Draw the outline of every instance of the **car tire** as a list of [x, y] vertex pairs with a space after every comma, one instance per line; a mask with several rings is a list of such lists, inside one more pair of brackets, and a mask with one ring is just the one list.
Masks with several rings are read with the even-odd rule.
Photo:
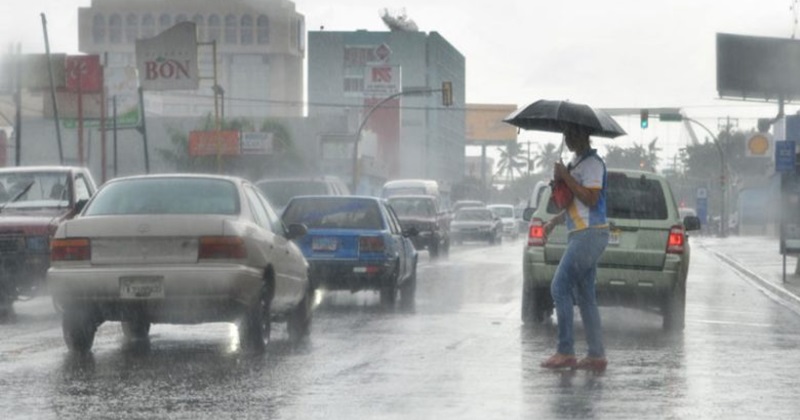
[[522, 301], [521, 316], [522, 322], [526, 325], [537, 325], [541, 324], [552, 315], [552, 306], [548, 305], [549, 295], [549, 291], [545, 288], [536, 288], [523, 286]]
[[137, 314], [132, 319], [121, 322], [121, 326], [124, 337], [128, 340], [135, 341], [144, 340], [148, 339], [151, 326], [150, 322], [142, 318], [141, 314]]
[[439, 244], [438, 240], [433, 240], [428, 247], [429, 254], [432, 259], [438, 258], [439, 254]]
[[258, 351], [264, 350], [266, 342], [269, 342], [271, 331], [271, 316], [270, 312], [271, 300], [271, 292], [269, 287], [269, 283], [265, 281], [262, 286], [257, 304], [247, 310], [243, 320], [239, 324], [239, 332], [240, 342], [243, 348]]
[[98, 325], [93, 318], [90, 312], [80, 309], [69, 309], [64, 312], [62, 318], [62, 330], [65, 343], [70, 351], [78, 353], [86, 353], [90, 351], [92, 347]]
[[395, 266], [395, 267], [386, 284], [383, 284], [380, 290], [380, 301], [382, 305], [387, 306], [393, 306], [397, 300], [399, 268], [398, 269], [399, 262]]
[[400, 290], [400, 303], [403, 308], [408, 309], [413, 307], [415, 303], [415, 298], [417, 278], [416, 274], [417, 268], [415, 263], [413, 267], [413, 270], [409, 278], [401, 285]]
[[309, 336], [312, 322], [313, 298], [314, 291], [309, 287], [306, 291], [305, 296], [291, 312], [287, 320], [287, 329], [289, 336], [291, 342], [298, 342]]
[[685, 326], [686, 288], [684, 284], [678, 283], [671, 292], [667, 293], [663, 298], [662, 303], [662, 327], [664, 331], [673, 332], [679, 332], [684, 330]]

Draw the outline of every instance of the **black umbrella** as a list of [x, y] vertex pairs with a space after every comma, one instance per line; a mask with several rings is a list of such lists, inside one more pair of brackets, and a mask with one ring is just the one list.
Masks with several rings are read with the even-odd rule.
[[613, 118], [602, 110], [594, 109], [588, 105], [558, 100], [539, 100], [523, 108], [518, 109], [502, 121], [527, 130], [536, 130], [563, 133], [565, 124], [571, 124], [579, 126], [588, 130], [590, 135], [612, 138], [627, 134]]

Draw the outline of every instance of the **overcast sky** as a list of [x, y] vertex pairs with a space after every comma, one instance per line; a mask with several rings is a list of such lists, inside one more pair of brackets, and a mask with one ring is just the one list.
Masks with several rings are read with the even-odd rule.
[[[791, 0], [475, 0], [455, 2], [451, 0], [345, 0], [296, 0], [296, 9], [305, 16], [307, 30], [364, 30], [387, 31], [379, 16], [380, 8], [404, 9], [423, 31], [437, 31], [466, 57], [467, 103], [506, 103], [520, 106], [538, 99], [568, 99], [600, 107], [684, 107], [688, 114], [716, 129], [717, 118], [729, 115], [741, 118], [739, 125], [746, 129], [754, 125], [753, 117], [770, 117], [777, 113], [777, 106], [741, 102], [719, 101], [716, 90], [715, 33], [720, 32], [788, 38], [792, 36], [794, 17]], [[0, 0], [0, 46], [5, 50], [11, 42], [23, 42], [23, 52], [44, 52], [40, 13], [46, 13], [52, 52], [77, 52], [77, 8], [89, 6], [91, 0]], [[629, 134], [623, 142], [645, 142], [658, 135], [660, 144], [671, 150], [688, 139], [678, 123], [667, 127], [654, 121], [648, 130], [639, 130], [637, 118], [617, 118]], [[522, 141], [538, 134], [522, 132]], [[793, 113], [796, 107], [786, 108]]]

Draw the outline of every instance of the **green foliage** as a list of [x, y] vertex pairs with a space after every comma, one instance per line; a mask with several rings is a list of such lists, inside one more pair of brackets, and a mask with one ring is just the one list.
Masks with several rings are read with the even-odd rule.
[[639, 144], [626, 148], [614, 145], [609, 145], [604, 159], [608, 168], [632, 169], [650, 171], [654, 172], [659, 160], [658, 153], [660, 149], [656, 147], [657, 138], [655, 138], [648, 144], [647, 148]]
[[504, 175], [513, 182], [515, 173], [519, 175], [523, 174], [523, 168], [527, 167], [526, 160], [521, 156], [522, 152], [520, 144], [515, 141], [513, 142], [509, 142], [504, 148], [500, 150], [500, 154], [497, 165], [498, 169], [497, 175], [501, 176]]

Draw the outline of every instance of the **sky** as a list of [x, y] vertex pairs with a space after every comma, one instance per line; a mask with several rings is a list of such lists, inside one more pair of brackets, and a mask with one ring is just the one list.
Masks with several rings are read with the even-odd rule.
[[[448, 0], [350, 0], [338, 2], [327, 0], [295, 0], [296, 9], [305, 16], [307, 30], [347, 31], [361, 29], [376, 31], [387, 30], [380, 18], [380, 9], [404, 10], [422, 31], [439, 33], [464, 55], [466, 60], [466, 103], [498, 103], [522, 106], [538, 99], [566, 99], [602, 108], [682, 107], [687, 114], [715, 130], [721, 118], [732, 117], [741, 129], [754, 127], [756, 118], [775, 117], [778, 105], [761, 102], [721, 101], [716, 91], [715, 35], [719, 32], [759, 36], [790, 38], [795, 30], [794, 0], [474, 0], [455, 2]], [[4, 52], [11, 43], [22, 42], [23, 52], [44, 52], [44, 44], [40, 14], [45, 12], [52, 52], [77, 53], [77, 7], [89, 7], [91, 0], [0, 0], [0, 47]], [[652, 122], [647, 130], [640, 129], [638, 116], [616, 118], [630, 135], [613, 141], [623, 146], [648, 143], [656, 136], [666, 156], [671, 156], [690, 139], [681, 124]], [[519, 138], [521, 142], [553, 141], [553, 136], [535, 132], [521, 132]], [[786, 112], [795, 112], [797, 107], [789, 105]]]

